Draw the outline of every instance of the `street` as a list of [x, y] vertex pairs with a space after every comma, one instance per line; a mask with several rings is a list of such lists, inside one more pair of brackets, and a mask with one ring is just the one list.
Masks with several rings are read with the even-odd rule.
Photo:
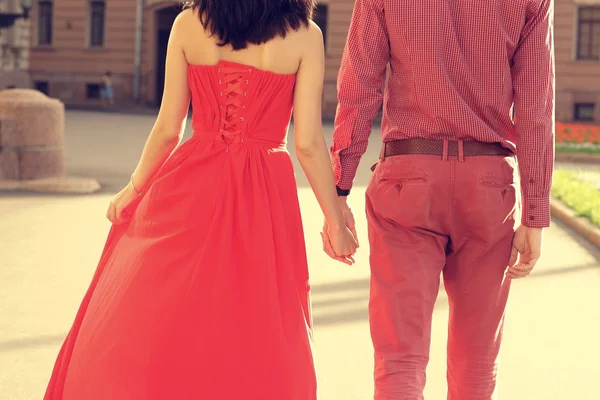
[[[66, 150], [69, 175], [95, 178], [102, 184], [102, 191], [91, 195], [69, 196], [0, 192], [0, 400], [41, 400], [57, 353], [96, 266], [109, 226], [104, 214], [111, 196], [127, 183], [154, 121], [150, 116], [68, 111], [66, 122]], [[555, 222], [546, 232], [543, 257], [531, 277], [514, 282], [508, 311], [499, 376], [499, 400], [599, 400], [600, 393], [600, 252], [576, 237], [572, 232]], [[315, 329], [315, 354], [319, 377], [319, 400], [367, 400], [373, 397], [372, 371], [373, 363], [367, 316], [369, 267], [366, 222], [364, 215], [364, 190], [370, 174], [369, 166], [375, 162], [379, 153], [379, 136], [375, 132], [367, 155], [363, 159], [352, 197], [361, 244], [356, 265], [350, 267], [330, 260], [321, 250], [322, 214], [296, 160], [297, 176], [312, 280]], [[445, 400], [445, 346], [448, 309], [445, 293], [441, 290], [436, 303], [426, 400]], [[330, 143], [332, 127], [326, 126], [326, 137]], [[293, 134], [288, 147], [293, 154]]]

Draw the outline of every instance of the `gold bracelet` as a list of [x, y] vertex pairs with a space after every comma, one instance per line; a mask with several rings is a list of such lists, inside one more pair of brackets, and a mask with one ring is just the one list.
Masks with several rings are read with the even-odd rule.
[[130, 178], [130, 183], [134, 191], [138, 196], [138, 197], [142, 196], [142, 192], [138, 191], [133, 181], [133, 175], [134, 177], [133, 173]]

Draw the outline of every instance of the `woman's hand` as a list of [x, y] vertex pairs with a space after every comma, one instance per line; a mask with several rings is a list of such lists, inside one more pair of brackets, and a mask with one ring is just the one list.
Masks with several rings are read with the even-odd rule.
[[324, 250], [330, 257], [346, 264], [351, 265], [355, 263], [354, 255], [358, 247], [358, 243], [353, 233], [345, 224], [341, 225], [331, 225], [326, 222], [325, 223], [322, 234]]
[[106, 216], [113, 224], [120, 224], [128, 221], [123, 215], [123, 210], [133, 203], [139, 196], [138, 195], [133, 188], [131, 184], [128, 184], [125, 188], [121, 190], [118, 194], [114, 196], [109, 205]]

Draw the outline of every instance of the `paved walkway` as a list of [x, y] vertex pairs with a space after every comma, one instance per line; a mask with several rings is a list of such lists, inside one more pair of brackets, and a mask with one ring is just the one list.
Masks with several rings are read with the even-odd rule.
[[578, 178], [587, 181], [591, 183], [600, 189], [600, 164], [594, 164], [588, 163], [584, 164], [564, 163], [557, 166], [557, 170], [563, 170], [561, 169], [572, 171], [576, 173]]
[[[0, 193], [0, 400], [37, 400], [41, 398], [56, 354], [93, 272], [109, 226], [104, 217], [105, 208], [112, 194], [126, 183], [153, 122], [152, 117], [70, 112], [67, 118], [67, 141], [69, 171], [75, 175], [95, 177], [105, 186], [101, 193], [88, 196], [47, 196]], [[543, 259], [532, 277], [515, 283], [511, 300], [500, 374], [500, 398], [508, 400], [600, 400], [600, 341], [600, 255], [557, 223], [547, 232]], [[362, 195], [369, 174], [368, 165], [377, 158], [377, 137], [374, 141], [361, 169], [354, 197], [363, 248], [358, 255], [358, 265], [348, 267], [332, 262], [321, 253], [319, 233], [322, 220], [316, 203], [299, 169], [298, 177], [312, 277], [314, 315], [316, 326], [315, 354], [320, 378], [319, 400], [367, 400], [372, 398], [372, 359], [367, 320], [368, 272], [368, 257]], [[447, 315], [446, 296], [441, 292], [435, 310], [432, 352], [426, 396], [428, 400], [445, 400], [445, 368], [444, 364]]]

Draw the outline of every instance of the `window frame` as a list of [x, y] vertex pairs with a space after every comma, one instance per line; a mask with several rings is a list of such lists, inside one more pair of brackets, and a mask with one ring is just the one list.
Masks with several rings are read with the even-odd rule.
[[[592, 5], [581, 5], [577, 7], [575, 32], [576, 36], [575, 51], [575, 59], [579, 61], [600, 61], [600, 33], [598, 38], [594, 39], [594, 27], [600, 31], [600, 15], [597, 17], [593, 16], [590, 18], [583, 18], [581, 14], [587, 10], [591, 10], [594, 15], [594, 11], [600, 14], [600, 5]], [[587, 38], [590, 42], [586, 51], [587, 54], [583, 54], [581, 46], [582, 32], [583, 26], [588, 26], [590, 30]], [[594, 42], [596, 47], [596, 56], [593, 56], [594, 48]]]
[[54, 35], [54, 2], [51, 0], [39, 0], [37, 4], [38, 8], [37, 13], [37, 22], [36, 26], [37, 32], [37, 45], [40, 46], [49, 47], [53, 45]]
[[[595, 121], [596, 107], [596, 103], [586, 102], [577, 102], [573, 104], [573, 117], [574, 121], [581, 122], [591, 122]], [[592, 113], [590, 118], [581, 118], [581, 109], [587, 107], [591, 108]]]
[[[92, 49], [101, 49], [105, 47], [106, 41], [106, 1], [102, 0], [89, 0], [88, 25], [88, 47]], [[96, 14], [95, 6], [101, 6], [101, 16]], [[96, 27], [96, 22], [101, 24], [99, 28]]]
[[[50, 90], [50, 82], [46, 80], [35, 80], [33, 83], [34, 89], [46, 95], [47, 96], [49, 96]], [[42, 88], [44, 89], [46, 90], [42, 90]]]
[[102, 87], [101, 83], [91, 82], [86, 82], [85, 85], [85, 100], [88, 101], [94, 101], [101, 100], [102, 96]]

